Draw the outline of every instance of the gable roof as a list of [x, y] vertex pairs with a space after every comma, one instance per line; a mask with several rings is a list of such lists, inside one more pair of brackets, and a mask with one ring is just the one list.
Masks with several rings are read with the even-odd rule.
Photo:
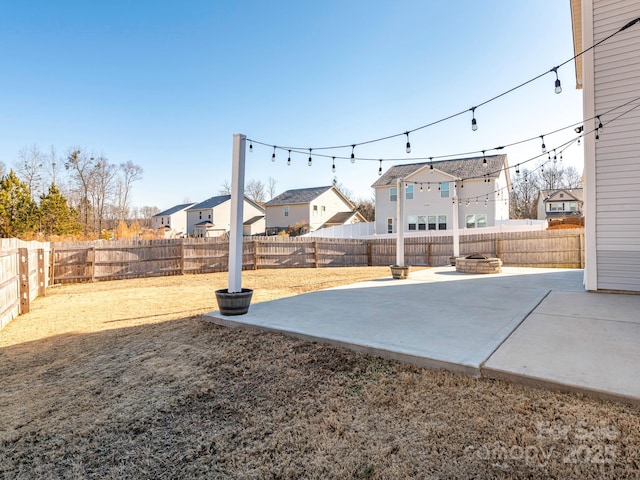
[[242, 224], [245, 226], [249, 226], [259, 221], [260, 220], [265, 218], [265, 216], [263, 215], [257, 215], [259, 216], [255, 216], [249, 219]]
[[584, 202], [583, 188], [559, 188], [561, 189], [543, 190], [540, 191], [540, 195], [543, 199], [543, 202], [550, 201], [560, 201], [560, 197], [554, 198], [551, 197], [556, 197], [560, 193], [565, 193], [571, 198], [579, 202]]
[[[201, 210], [209, 209], [214, 208], [219, 205], [226, 202], [231, 200], [231, 195], [222, 195], [218, 196], [212, 197], [204, 201], [194, 205], [188, 209], [188, 211]], [[263, 207], [252, 200], [245, 195], [244, 197], [244, 201], [249, 203], [261, 211], [265, 211]]]
[[334, 187], [330, 186], [323, 186], [321, 187], [316, 187], [288, 190], [278, 195], [266, 203], [265, 206], [282, 205], [293, 204], [308, 203]]
[[334, 215], [323, 224], [321, 228], [332, 226], [343, 225], [355, 216], [361, 221], [365, 221], [364, 217], [357, 211], [347, 211], [343, 212], [339, 212]]
[[186, 204], [180, 204], [170, 208], [157, 214], [153, 215], [153, 217], [166, 216], [171, 215], [182, 210], [184, 210], [196, 204], [194, 203], [188, 203]]
[[[426, 162], [391, 166], [372, 186], [373, 188], [380, 187], [395, 186], [398, 178], [404, 179], [414, 174], [424, 168], [430, 169], [430, 164], [436, 170], [464, 180], [471, 179], [498, 178], [503, 170], [507, 165], [507, 157], [504, 153], [500, 155], [484, 156], [433, 162]], [[486, 167], [484, 164], [485, 157], [487, 161]]]

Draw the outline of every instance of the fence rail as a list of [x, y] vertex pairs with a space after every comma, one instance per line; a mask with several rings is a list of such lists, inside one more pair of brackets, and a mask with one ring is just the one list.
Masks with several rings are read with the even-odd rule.
[[[136, 241], [51, 243], [51, 251], [54, 283], [97, 281], [128, 278], [227, 271], [228, 265], [228, 241], [223, 239], [206, 239], [172, 239], [148, 241]], [[314, 268], [338, 266], [381, 266], [396, 263], [396, 240], [391, 238], [369, 239], [339, 239], [273, 236], [275, 237], [245, 237], [243, 244], [243, 269], [286, 268]], [[460, 237], [460, 254], [483, 253], [501, 258], [504, 265], [516, 266], [584, 268], [584, 235], [582, 229], [568, 230], [466, 234]], [[453, 253], [453, 240], [451, 236], [405, 237], [405, 264], [419, 266], [436, 266], [448, 264]]]

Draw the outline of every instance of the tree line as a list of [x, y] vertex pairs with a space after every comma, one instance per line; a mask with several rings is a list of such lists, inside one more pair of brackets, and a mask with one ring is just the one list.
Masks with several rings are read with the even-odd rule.
[[131, 161], [114, 164], [103, 154], [94, 154], [81, 147], [69, 147], [63, 155], [59, 155], [53, 145], [46, 153], [35, 144], [21, 148], [11, 169], [0, 161], [0, 237], [31, 237], [58, 235], [82, 235], [86, 238], [97, 238], [107, 235], [121, 222], [133, 222], [137, 220], [147, 220], [159, 210], [155, 207], [134, 208], [130, 205], [134, 183], [142, 179], [144, 169]]

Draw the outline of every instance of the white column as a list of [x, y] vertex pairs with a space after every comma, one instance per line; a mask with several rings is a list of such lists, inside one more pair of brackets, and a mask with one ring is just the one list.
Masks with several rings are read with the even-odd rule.
[[452, 209], [453, 235], [453, 256], [457, 258], [460, 254], [459, 249], [459, 227], [458, 202], [459, 198], [458, 198], [456, 182], [454, 180], [453, 185], [453, 194], [454, 192]]
[[404, 266], [404, 202], [405, 196], [403, 179], [398, 178], [396, 182], [397, 193], [396, 224], [397, 239], [396, 246], [396, 265], [400, 266]]
[[237, 293], [242, 291], [241, 286], [242, 263], [243, 241], [243, 217], [244, 195], [245, 159], [246, 136], [241, 134], [234, 134], [233, 139], [232, 164], [231, 195], [231, 215], [229, 249], [228, 286], [228, 293]]

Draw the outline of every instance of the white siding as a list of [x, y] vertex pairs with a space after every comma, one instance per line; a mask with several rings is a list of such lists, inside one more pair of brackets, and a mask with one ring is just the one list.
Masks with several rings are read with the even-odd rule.
[[[595, 145], [595, 226], [597, 265], [597, 289], [640, 291], [640, 109], [636, 109], [620, 118], [616, 118], [637, 104], [637, 102], [607, 114], [603, 113], [640, 96], [640, 25], [634, 25], [595, 49], [593, 55], [593, 75], [594, 109], [596, 115], [600, 115], [605, 126]], [[613, 33], [630, 20], [640, 16], [640, 3], [636, 0], [593, 0], [593, 39], [584, 39], [587, 46]], [[597, 125], [597, 119], [594, 124], [585, 124], [585, 130], [589, 131]]]

